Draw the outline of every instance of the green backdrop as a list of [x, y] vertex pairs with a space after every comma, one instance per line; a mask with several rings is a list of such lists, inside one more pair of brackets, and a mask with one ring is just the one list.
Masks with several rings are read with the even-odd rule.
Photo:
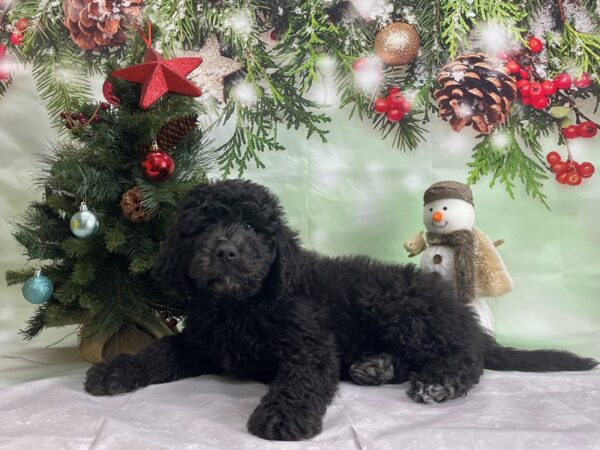
[[[326, 145], [316, 139], [306, 140], [302, 132], [282, 132], [281, 137], [287, 148], [286, 152], [262, 154], [267, 170], [250, 169], [244, 175], [272, 188], [281, 198], [293, 226], [299, 230], [306, 246], [331, 255], [359, 253], [394, 262], [417, 262], [409, 258], [401, 243], [423, 228], [421, 220], [422, 193], [433, 182], [445, 179], [465, 181], [474, 135], [469, 129], [457, 135], [443, 122], [431, 122], [432, 131], [417, 152], [405, 153], [393, 148], [365, 123], [348, 119], [345, 111], [335, 114]], [[485, 180], [473, 187], [478, 227], [493, 239], [505, 238], [500, 252], [515, 282], [515, 291], [489, 302], [496, 316], [497, 334], [502, 342], [526, 347], [557, 346], [600, 357], [600, 222], [598, 209], [600, 197], [600, 177], [599, 173], [579, 187], [564, 187], [550, 180], [545, 188], [552, 211], [548, 210], [517, 188], [515, 201], [508, 197], [501, 185], [490, 190]], [[40, 194], [32, 189], [30, 171], [36, 163], [34, 154], [43, 151], [45, 141], [54, 138], [44, 108], [35, 97], [31, 79], [25, 74], [16, 79], [11, 91], [0, 103], [0, 241], [0, 271], [23, 264], [21, 250], [13, 241], [6, 220], [23, 211], [28, 201]], [[6, 288], [3, 284], [0, 294], [0, 333], [5, 336], [16, 331], [32, 309], [22, 298], [18, 288]], [[600, 137], [574, 144], [574, 156], [579, 161], [590, 160], [600, 169]], [[331, 99], [331, 91], [326, 86], [314, 95]], [[214, 135], [217, 142], [228, 134], [226, 127]], [[554, 141], [548, 140], [546, 151], [558, 149]]]

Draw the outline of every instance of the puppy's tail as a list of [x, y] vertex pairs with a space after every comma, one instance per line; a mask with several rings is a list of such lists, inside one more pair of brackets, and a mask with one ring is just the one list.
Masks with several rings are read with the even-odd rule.
[[491, 341], [487, 348], [484, 360], [484, 367], [487, 369], [503, 371], [545, 372], [556, 371], [579, 371], [590, 370], [600, 363], [592, 358], [585, 358], [566, 351], [554, 350], [521, 350], [502, 346], [495, 342]]

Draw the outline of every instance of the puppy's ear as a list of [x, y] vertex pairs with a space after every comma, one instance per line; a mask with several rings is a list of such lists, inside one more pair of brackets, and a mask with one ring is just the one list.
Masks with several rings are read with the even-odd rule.
[[297, 233], [290, 228], [285, 224], [281, 224], [276, 232], [276, 256], [273, 265], [272, 273], [274, 277], [274, 281], [278, 288], [285, 290], [294, 286], [298, 278], [301, 250], [300, 241]]
[[195, 188], [189, 193], [187, 198], [181, 203], [179, 211], [176, 215], [167, 233], [156, 258], [152, 274], [155, 278], [164, 288], [177, 290], [189, 296], [191, 289], [191, 282], [186, 275], [189, 264], [193, 255], [193, 240], [201, 224], [201, 211], [203, 200], [206, 196], [206, 191], [210, 189], [210, 185], [203, 185]]

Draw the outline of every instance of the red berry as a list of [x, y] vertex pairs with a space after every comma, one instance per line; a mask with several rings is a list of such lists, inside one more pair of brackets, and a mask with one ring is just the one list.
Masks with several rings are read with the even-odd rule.
[[505, 51], [499, 51], [497, 55], [498, 58], [505, 61], [509, 59], [509, 56], [507, 52]]
[[522, 96], [521, 99], [522, 104], [525, 105], [531, 105], [532, 101], [531, 97], [527, 96]]
[[394, 86], [389, 86], [387, 89], [388, 96], [393, 94], [401, 92], [400, 91], [400, 89], [398, 87]]
[[562, 161], [558, 161], [560, 162], [553, 163], [551, 166], [551, 170], [556, 174], [562, 174], [567, 172], [569, 167], [567, 163]]
[[404, 117], [405, 113], [403, 110], [399, 109], [390, 109], [387, 113], [387, 117], [388, 121], [393, 122], [397, 122], [401, 120]]
[[509, 60], [506, 64], [506, 68], [508, 69], [511, 74], [515, 74], [520, 72], [521, 71], [521, 67], [517, 62], [513, 60]]
[[60, 114], [60, 118], [62, 119], [66, 119], [67, 117], [67, 113], [65, 112], [61, 112]]
[[169, 318], [166, 323], [169, 328], [175, 328], [177, 325], [178, 321], [174, 318]]
[[273, 41], [277, 41], [278, 37], [278, 34], [276, 30], [274, 28], [270, 33], [270, 39]]
[[561, 184], [565, 184], [567, 183], [567, 179], [568, 173], [566, 172], [564, 173], [562, 173], [555, 176], [556, 180]]
[[411, 103], [405, 98], [402, 104], [402, 110], [406, 113], [408, 113], [411, 109]]
[[578, 167], [578, 172], [582, 177], [587, 178], [591, 177], [594, 173], [595, 172], [595, 168], [592, 163], [588, 162], [584, 162]]
[[28, 26], [28, 19], [26, 18], [21, 18], [16, 22], [14, 26], [17, 31], [22, 32], [26, 30]]
[[592, 85], [592, 81], [588, 73], [584, 72], [581, 76], [573, 81], [573, 84], [578, 88], [582, 89], [590, 87]]
[[542, 51], [543, 47], [544, 47], [542, 42], [539, 38], [533, 37], [532, 37], [528, 39], [528, 46], [530, 50], [534, 53], [538, 53]]
[[539, 110], [545, 109], [550, 103], [549, 99], [545, 96], [535, 97], [535, 99], [532, 95], [532, 102], [531, 104], [534, 109]]
[[92, 122], [95, 123], [99, 123], [101, 120], [101, 118], [97, 115], [93, 117]]
[[378, 113], [386, 113], [389, 111], [390, 107], [390, 102], [385, 98], [378, 98], [374, 101], [373, 105], [373, 109]]
[[527, 80], [520, 80], [521, 84], [522, 85], [517, 84], [517, 86], [521, 95], [525, 97], [529, 97], [531, 94], [532, 83], [531, 83]]
[[541, 83], [537, 82], [532, 82], [531, 85], [530, 96], [533, 98], [544, 96], [542, 85]]
[[593, 137], [597, 134], [598, 130], [598, 126], [593, 122], [589, 121], [584, 121], [586, 122], [582, 122], [577, 126], [578, 134], [580, 137], [589, 138]]
[[404, 104], [405, 99], [403, 95], [399, 92], [395, 92], [395, 93], [388, 95], [387, 99], [388, 99], [391, 108], [394, 109], [402, 109]]
[[530, 84], [531, 83], [527, 80], [525, 79], [521, 79], [517, 81], [517, 89], [520, 89], [522, 86]]
[[100, 102], [99, 106], [101, 110], [106, 111], [110, 109], [110, 104], [106, 102]]
[[569, 172], [566, 178], [566, 181], [568, 185], [575, 186], [581, 184], [582, 180], [582, 178], [580, 174], [574, 171], [573, 172]]
[[571, 125], [567, 127], [566, 127], [561, 130], [563, 136], [567, 139], [573, 139], [579, 137], [579, 129], [577, 125]]
[[530, 74], [529, 73], [527, 70], [522, 69], [521, 71], [520, 69], [519, 75], [521, 79], [529, 79]]
[[570, 76], [566, 73], [561, 73], [554, 78], [554, 85], [555, 83], [557, 89], [561, 89], [566, 90], [571, 88], [572, 81]]
[[366, 64], [366, 60], [363, 58], [359, 58], [354, 62], [352, 66], [353, 70], [357, 71], [364, 67]]
[[549, 96], [555, 94], [557, 89], [553, 82], [550, 80], [546, 80], [541, 83], [543, 95]]
[[18, 46], [22, 45], [24, 38], [22, 33], [18, 32], [15, 32], [11, 33], [10, 38], [9, 40], [11, 44], [15, 46]]
[[561, 161], [561, 157], [559, 153], [555, 151], [550, 151], [546, 157], [546, 159], [549, 164], [553, 164]]

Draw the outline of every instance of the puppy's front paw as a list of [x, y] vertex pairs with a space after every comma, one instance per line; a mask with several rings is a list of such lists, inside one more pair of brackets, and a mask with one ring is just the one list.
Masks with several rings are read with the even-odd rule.
[[139, 375], [138, 370], [131, 355], [120, 355], [110, 361], [96, 364], [87, 370], [86, 379], [84, 385], [86, 391], [93, 395], [110, 395], [128, 392], [135, 390], [139, 385]]
[[322, 426], [322, 418], [317, 415], [305, 414], [301, 410], [305, 408], [298, 408], [282, 403], [266, 403], [258, 406], [254, 411], [250, 417], [247, 426], [249, 431], [253, 434], [264, 439], [272, 440], [295, 441], [311, 438], [321, 432]]

